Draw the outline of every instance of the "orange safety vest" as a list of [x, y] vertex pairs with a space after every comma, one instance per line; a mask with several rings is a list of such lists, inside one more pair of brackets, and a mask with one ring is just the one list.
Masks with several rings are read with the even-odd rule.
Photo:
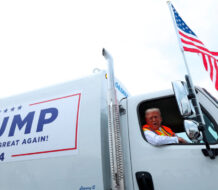
[[168, 127], [162, 125], [161, 128], [162, 130], [157, 129], [159, 130], [152, 130], [149, 125], [146, 124], [142, 127], [143, 131], [149, 130], [157, 134], [157, 135], [164, 136], [175, 136], [175, 133]]

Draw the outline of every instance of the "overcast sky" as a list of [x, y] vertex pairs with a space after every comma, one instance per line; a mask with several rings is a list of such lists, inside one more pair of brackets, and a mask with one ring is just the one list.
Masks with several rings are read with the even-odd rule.
[[[171, 88], [171, 80], [184, 80], [184, 75], [186, 72], [183, 60], [169, 10], [168, 6], [165, 0], [58, 0], [9, 0], [0, 2], [0, 98], [17, 94], [83, 77], [92, 73], [94, 68], [106, 69], [106, 65], [101, 53], [103, 47], [107, 49], [112, 55], [114, 59], [114, 64], [115, 74], [126, 87], [132, 95], [134, 95]], [[209, 50], [214, 51], [218, 51], [218, 26], [217, 22], [218, 14], [218, 0], [175, 0], [171, 2], [186, 23], [204, 43]], [[209, 76], [203, 67], [203, 63], [198, 55], [193, 55], [187, 54], [187, 58], [191, 71], [195, 85], [201, 86], [207, 89], [218, 98], [218, 94], [210, 80]]]

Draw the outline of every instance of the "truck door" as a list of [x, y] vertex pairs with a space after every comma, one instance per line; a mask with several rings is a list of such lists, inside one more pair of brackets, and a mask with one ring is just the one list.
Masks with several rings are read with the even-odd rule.
[[[177, 107], [175, 97], [169, 92], [164, 92], [160, 98], [160, 94], [151, 94], [145, 97], [135, 97], [129, 98], [126, 104], [126, 109], [128, 113], [129, 134], [130, 144], [130, 149], [133, 178], [135, 188], [140, 190], [145, 189], [153, 190], [151, 189], [160, 190], [191, 190], [195, 189], [202, 190], [208, 189], [209, 190], [214, 190], [218, 188], [218, 156], [213, 160], [203, 154], [202, 150], [206, 148], [203, 142], [193, 143], [189, 140], [184, 131], [183, 120], [180, 115]], [[163, 120], [162, 124], [171, 128], [177, 135], [186, 139], [188, 143], [186, 144], [174, 144], [158, 146], [153, 146], [146, 141], [142, 128], [145, 123], [144, 112], [146, 108], [156, 107], [161, 110]], [[218, 149], [218, 111], [217, 104], [208, 100], [208, 99], [202, 96], [200, 100], [201, 106], [203, 106], [203, 112], [206, 123], [206, 132], [211, 148]], [[213, 110], [212, 114], [207, 110]]]

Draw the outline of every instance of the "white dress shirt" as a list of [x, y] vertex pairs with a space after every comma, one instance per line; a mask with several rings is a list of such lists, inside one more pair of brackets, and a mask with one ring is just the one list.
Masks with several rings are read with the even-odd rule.
[[159, 145], [170, 144], [174, 143], [178, 143], [178, 137], [162, 136], [158, 135], [151, 131], [147, 130], [145, 131], [144, 132], [146, 139], [150, 144], [158, 146]]

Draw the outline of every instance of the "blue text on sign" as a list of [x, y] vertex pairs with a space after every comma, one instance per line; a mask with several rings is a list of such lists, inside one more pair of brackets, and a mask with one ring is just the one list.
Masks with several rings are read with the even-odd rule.
[[[35, 113], [35, 111], [32, 111], [27, 114], [25, 118], [22, 119], [20, 114], [14, 115], [10, 128], [8, 136], [10, 137], [14, 136], [14, 134], [17, 127], [20, 131], [25, 125], [26, 127], [24, 133], [24, 134], [28, 134], [31, 133], [32, 124], [34, 119]], [[45, 109], [41, 109], [40, 113], [36, 130], [36, 132], [40, 132], [43, 131], [43, 128], [45, 124], [48, 124], [52, 122], [57, 118], [58, 114], [58, 109], [56, 108], [49, 108]], [[8, 123], [9, 117], [5, 117], [2, 122], [2, 124], [0, 130], [0, 135], [1, 137], [4, 133]], [[49, 115], [50, 117], [47, 116]]]

